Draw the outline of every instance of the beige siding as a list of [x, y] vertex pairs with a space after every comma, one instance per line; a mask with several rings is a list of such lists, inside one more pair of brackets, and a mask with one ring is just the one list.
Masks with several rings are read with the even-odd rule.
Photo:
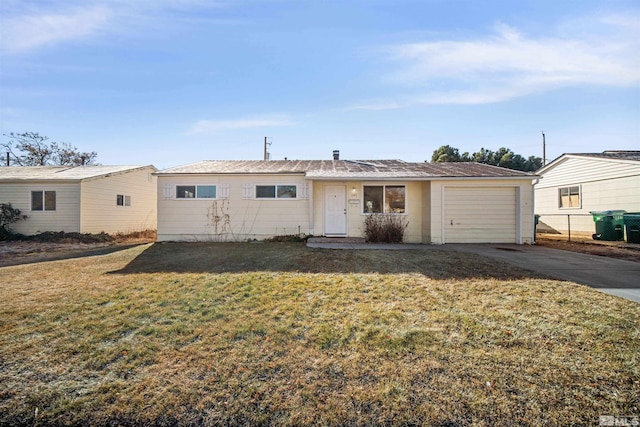
[[412, 243], [422, 243], [422, 182], [390, 181], [314, 181], [313, 188], [313, 204], [314, 230], [319, 236], [324, 228], [324, 186], [329, 185], [345, 185], [347, 192], [347, 237], [364, 237], [364, 222], [367, 216], [363, 212], [363, 202], [362, 197], [364, 185], [403, 185], [407, 188], [405, 194], [406, 212], [404, 216], [408, 222], [408, 226], [405, 232], [405, 242]]
[[[444, 200], [447, 188], [451, 189], [457, 187], [476, 188], [480, 195], [480, 201], [469, 201], [469, 212], [475, 212], [481, 219], [490, 204], [492, 196], [490, 191], [483, 196], [483, 189], [504, 188], [513, 188], [516, 201], [516, 236], [515, 243], [531, 244], [533, 240], [533, 189], [532, 182], [528, 180], [517, 180], [447, 180], [431, 182], [431, 243], [440, 244], [447, 243], [445, 229], [446, 224]], [[470, 238], [468, 242], [491, 242], [494, 238], [492, 229], [487, 229], [485, 239], [477, 237]]]
[[[14, 232], [28, 235], [36, 234], [46, 231], [80, 232], [80, 183], [29, 182], [31, 183], [3, 183], [0, 187], [0, 203], [11, 203], [14, 208], [20, 209], [22, 213], [27, 215], [28, 219], [14, 223], [11, 227]], [[56, 191], [56, 211], [31, 211], [31, 191]]]
[[[543, 173], [542, 178], [535, 187], [535, 213], [541, 215], [540, 221], [558, 232], [567, 233], [570, 224], [572, 234], [590, 235], [596, 230], [591, 216], [589, 212], [607, 210], [625, 210], [631, 212], [640, 212], [640, 162], [623, 162], [607, 159], [589, 159], [569, 157]], [[576, 208], [559, 208], [559, 188], [579, 185], [581, 194], [581, 205]]]
[[[158, 180], [158, 241], [193, 240], [239, 241], [249, 239], [263, 239], [270, 236], [300, 233], [322, 235], [324, 228], [324, 192], [326, 185], [344, 185], [346, 189], [347, 235], [351, 237], [364, 237], [363, 185], [406, 185], [406, 218], [409, 224], [405, 236], [405, 241], [411, 243], [443, 243], [443, 190], [447, 187], [475, 187], [478, 193], [483, 194], [490, 200], [492, 195], [490, 188], [508, 188], [514, 203], [512, 210], [514, 217], [510, 240], [520, 243], [531, 243], [533, 239], [532, 185], [529, 180], [412, 181], [306, 181], [302, 175], [199, 175], [179, 176], [160, 176]], [[255, 184], [298, 184], [298, 200], [256, 200], [253, 196]], [[175, 185], [208, 185], [217, 185], [218, 198], [214, 200], [175, 200]], [[483, 199], [480, 204], [470, 202], [470, 209], [483, 209]], [[228, 197], [223, 197], [222, 187], [228, 188]], [[251, 191], [251, 198], [246, 195], [247, 187]], [[484, 242], [490, 238], [479, 238]], [[484, 235], [492, 235], [490, 230]]]
[[[156, 229], [157, 221], [157, 179], [153, 174], [154, 170], [151, 166], [114, 175], [85, 180], [81, 183], [82, 193], [81, 230], [85, 233], [125, 233], [150, 229]], [[120, 206], [116, 204], [117, 195], [130, 196], [131, 206]]]
[[431, 234], [432, 227], [431, 216], [431, 182], [427, 181], [421, 183], [422, 189], [422, 243], [429, 243], [432, 241]]
[[422, 210], [424, 205], [423, 201], [422, 182], [407, 182], [407, 206], [408, 212], [407, 217], [408, 221], [408, 225], [405, 236], [406, 243], [423, 243], [422, 237], [423, 229], [422, 223], [423, 219]]
[[[158, 176], [158, 241], [198, 241], [202, 240], [221, 241], [240, 241], [250, 239], [262, 239], [278, 235], [289, 235], [301, 233], [309, 234], [309, 200], [305, 196], [307, 183], [301, 175], [204, 175], [200, 176]], [[294, 184], [298, 186], [298, 199], [259, 200], [254, 198], [255, 185], [263, 184]], [[175, 185], [217, 185], [217, 199], [212, 200], [194, 199], [175, 199]], [[224, 187], [228, 188], [228, 197], [224, 198]], [[250, 198], [244, 193], [250, 189]]]
[[[339, 183], [347, 185], [347, 182], [334, 182], [312, 181], [313, 189], [312, 210], [314, 235], [323, 235], [324, 231], [324, 188], [326, 184], [335, 184]], [[347, 232], [349, 232], [349, 226], [347, 226]], [[349, 188], [347, 186], [347, 192], [349, 192]], [[347, 194], [347, 199], [349, 198], [349, 194]], [[348, 204], [346, 208], [349, 208]]]

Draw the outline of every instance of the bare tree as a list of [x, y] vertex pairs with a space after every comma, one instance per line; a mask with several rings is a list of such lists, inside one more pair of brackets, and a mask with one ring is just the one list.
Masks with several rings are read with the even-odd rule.
[[12, 133], [3, 136], [9, 138], [9, 142], [3, 142], [0, 146], [4, 148], [8, 154], [10, 164], [22, 166], [37, 166], [58, 165], [69, 166], [94, 165], [97, 157], [97, 152], [82, 152], [76, 147], [68, 143], [49, 142], [49, 138], [36, 132]]

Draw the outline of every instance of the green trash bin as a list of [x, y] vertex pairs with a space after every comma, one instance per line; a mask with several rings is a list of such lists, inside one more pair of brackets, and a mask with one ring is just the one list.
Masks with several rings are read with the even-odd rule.
[[594, 240], [617, 241], [624, 240], [624, 229], [623, 214], [627, 212], [623, 210], [610, 210], [606, 211], [594, 211], [590, 212], [592, 215], [595, 223], [596, 231], [592, 236]]
[[628, 243], [640, 243], [640, 212], [635, 212], [631, 213], [623, 213], [623, 220], [626, 230], [626, 237]]

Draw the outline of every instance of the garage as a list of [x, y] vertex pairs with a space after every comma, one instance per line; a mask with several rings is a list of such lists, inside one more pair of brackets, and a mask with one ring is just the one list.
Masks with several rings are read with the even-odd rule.
[[443, 243], [520, 243], [519, 239], [517, 215], [518, 197], [517, 187], [445, 187], [443, 194]]

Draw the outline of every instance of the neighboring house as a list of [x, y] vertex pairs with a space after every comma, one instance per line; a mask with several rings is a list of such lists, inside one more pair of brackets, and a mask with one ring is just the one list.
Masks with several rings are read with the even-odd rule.
[[42, 166], [26, 167], [13, 166], [0, 168], [0, 203], [10, 203], [29, 217], [10, 226], [14, 232], [29, 235], [47, 231], [56, 231], [90, 233], [124, 233], [156, 228], [157, 220], [157, 178], [153, 174], [158, 170], [152, 166]]
[[408, 222], [404, 241], [414, 243], [493, 242], [518, 243], [533, 243], [533, 182], [537, 175], [476, 163], [408, 163], [400, 160], [340, 161], [335, 153], [333, 160], [297, 161], [203, 161], [158, 172], [158, 241], [238, 241], [296, 234], [337, 237], [363, 237], [364, 221], [368, 214], [385, 212], [404, 216]]
[[605, 151], [601, 153], [564, 154], [536, 172], [542, 178], [535, 185], [535, 212], [540, 215], [541, 227], [549, 231], [565, 233], [571, 228], [571, 233], [590, 235], [596, 231], [590, 211], [623, 210], [630, 212], [640, 212], [640, 151]]

